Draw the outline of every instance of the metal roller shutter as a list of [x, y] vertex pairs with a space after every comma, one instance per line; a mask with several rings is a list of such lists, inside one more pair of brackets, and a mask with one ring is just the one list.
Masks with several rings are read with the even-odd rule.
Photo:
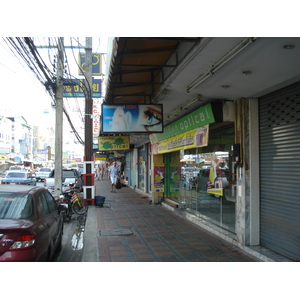
[[261, 227], [261, 245], [294, 260], [300, 260], [300, 82], [279, 91], [265, 96], [260, 99], [260, 182], [261, 216], [260, 221]]

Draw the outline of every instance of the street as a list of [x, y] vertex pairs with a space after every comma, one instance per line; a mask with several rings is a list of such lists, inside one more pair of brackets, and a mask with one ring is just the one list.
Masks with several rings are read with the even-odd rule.
[[64, 232], [62, 242], [62, 250], [55, 253], [50, 262], [81, 262], [83, 251], [84, 244], [83, 241], [85, 224], [86, 220], [86, 216], [76, 216], [74, 213], [70, 222], [64, 222]]
[[[74, 213], [70, 222], [64, 222], [64, 230], [62, 242], [62, 250], [55, 253], [50, 262], [80, 262], [82, 258], [83, 250], [84, 243], [83, 242], [85, 224], [86, 220], [86, 216], [78, 216]], [[39, 182], [35, 185], [43, 187], [43, 182]]]

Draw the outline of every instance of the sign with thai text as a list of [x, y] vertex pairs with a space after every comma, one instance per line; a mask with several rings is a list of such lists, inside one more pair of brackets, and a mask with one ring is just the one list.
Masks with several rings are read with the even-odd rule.
[[[85, 97], [84, 92], [85, 88], [86, 90], [87, 88], [85, 84], [85, 79], [72, 79], [74, 80], [65, 81], [63, 88], [63, 97], [75, 97], [73, 98], [80, 97]], [[92, 82], [92, 97], [95, 98], [100, 98], [101, 96], [101, 88], [102, 80], [100, 79], [94, 79], [93, 77]]]
[[93, 99], [93, 104], [92, 111], [93, 115], [99, 115], [99, 117], [97, 117], [93, 118], [93, 138], [97, 139], [99, 135], [100, 131], [100, 119], [101, 107], [100, 100], [98, 99], [94, 100]]
[[156, 146], [151, 147], [151, 154], [155, 155], [156, 154], [160, 154], [179, 150], [190, 149], [198, 147], [204, 147], [208, 145], [209, 125], [205, 125], [205, 126], [189, 131], [168, 139], [152, 144]]

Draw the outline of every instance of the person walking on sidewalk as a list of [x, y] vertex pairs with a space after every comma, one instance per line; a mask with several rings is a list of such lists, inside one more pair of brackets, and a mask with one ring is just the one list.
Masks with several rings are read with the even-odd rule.
[[117, 162], [115, 160], [112, 166], [110, 166], [109, 170], [109, 174], [111, 182], [111, 192], [112, 192], [116, 193], [115, 188], [116, 190], [116, 183], [119, 176], [119, 170], [117, 166]]
[[96, 168], [96, 176], [98, 179], [99, 180], [101, 175], [101, 171], [100, 166], [99, 164]]
[[104, 166], [101, 165], [100, 172], [100, 176], [101, 180], [103, 180], [104, 172]]

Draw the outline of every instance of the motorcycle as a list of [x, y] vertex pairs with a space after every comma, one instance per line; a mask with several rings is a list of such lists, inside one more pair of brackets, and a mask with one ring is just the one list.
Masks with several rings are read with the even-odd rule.
[[63, 217], [63, 221], [71, 220], [73, 211], [72, 210], [71, 199], [74, 192], [74, 189], [72, 185], [70, 183], [70, 189], [64, 191], [59, 197], [60, 200], [59, 201], [58, 210]]

